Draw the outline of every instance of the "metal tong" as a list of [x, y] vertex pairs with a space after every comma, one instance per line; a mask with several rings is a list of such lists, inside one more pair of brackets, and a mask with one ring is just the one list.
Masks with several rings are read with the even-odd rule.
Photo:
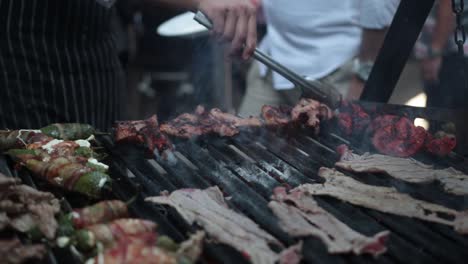
[[[315, 99], [328, 105], [334, 109], [340, 106], [342, 98], [341, 94], [332, 86], [319, 81], [310, 81], [297, 74], [273, 59], [264, 53], [257, 49], [255, 49], [252, 56], [258, 61], [262, 63], [294, 84], [302, 90], [302, 97]], [[197, 11], [194, 18], [197, 22], [209, 29], [212, 29], [213, 25], [209, 18], [201, 11]]]

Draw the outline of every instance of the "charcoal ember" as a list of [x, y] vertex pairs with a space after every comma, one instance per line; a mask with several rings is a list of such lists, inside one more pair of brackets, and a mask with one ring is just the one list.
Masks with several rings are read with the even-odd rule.
[[371, 141], [376, 150], [383, 154], [400, 157], [408, 157], [413, 155], [420, 151], [424, 146], [427, 134], [424, 128], [415, 126], [407, 117], [402, 117], [391, 115], [378, 116], [373, 121], [371, 127], [373, 134]]

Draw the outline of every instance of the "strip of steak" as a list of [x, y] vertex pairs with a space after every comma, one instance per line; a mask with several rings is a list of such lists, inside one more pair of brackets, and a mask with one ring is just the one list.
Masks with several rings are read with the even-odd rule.
[[353, 179], [334, 169], [322, 167], [319, 171], [319, 176], [327, 180], [322, 184], [304, 184], [292, 190], [299, 191], [312, 195], [321, 195], [330, 196], [352, 204], [376, 210], [387, 213], [399, 215], [452, 226], [458, 232], [466, 234], [468, 231], [466, 227], [466, 221], [468, 221], [468, 217], [466, 212], [459, 212], [440, 205], [434, 204], [413, 198], [407, 194], [399, 193], [395, 188], [367, 185]]
[[339, 253], [347, 253], [352, 252], [357, 255], [366, 253], [378, 256], [386, 251], [385, 242], [389, 234], [388, 230], [381, 232], [372, 237], [365, 236], [355, 231], [319, 206], [313, 198], [307, 195], [302, 191], [297, 191], [287, 194], [285, 187], [277, 187], [274, 191], [273, 200], [268, 205], [279, 219], [281, 227], [289, 234], [294, 237], [315, 236], [322, 240], [328, 248], [328, 252], [332, 254]]
[[12, 239], [6, 240], [0, 240], [0, 253], [2, 257], [2, 263], [13, 264], [17, 264], [26, 262], [27, 260], [36, 259], [42, 259], [46, 253], [46, 247], [43, 245], [25, 245], [21, 244], [20, 240], [16, 238]]
[[[58, 200], [50, 193], [39, 191], [25, 185], [16, 185], [14, 181], [10, 181], [13, 183], [8, 188], [4, 188], [0, 194], [0, 213], [2, 213], [2, 222], [3, 227], [9, 226], [18, 231], [23, 232], [27, 232], [37, 227], [41, 231], [43, 235], [50, 239], [54, 238], [58, 225], [55, 219], [55, 215], [60, 211], [60, 205]], [[6, 182], [8, 178], [0, 173], [0, 182]]]
[[262, 229], [254, 222], [243, 215], [236, 212], [228, 207], [219, 188], [217, 187], [212, 187], [204, 190], [194, 189], [183, 189], [175, 191], [169, 195], [167, 193], [161, 196], [145, 198], [147, 201], [159, 204], [164, 204], [174, 207], [189, 224], [196, 223], [204, 228], [209, 235], [214, 239], [222, 243], [229, 245], [238, 250], [254, 264], [269, 263], [273, 263], [280, 260], [281, 255], [273, 251], [268, 244], [275, 244], [282, 247], [281, 243], [275, 238]]
[[360, 155], [354, 153], [346, 147], [340, 147], [341, 156], [340, 160], [334, 165], [345, 170], [361, 173], [363, 172], [376, 173], [384, 173], [390, 176], [407, 182], [416, 183], [426, 183], [435, 181], [439, 181], [442, 185], [445, 191], [457, 195], [468, 195], [468, 176], [459, 171], [452, 168], [440, 169], [434, 169], [433, 166], [422, 163], [410, 158], [402, 158], [378, 154], [371, 154], [367, 153]]

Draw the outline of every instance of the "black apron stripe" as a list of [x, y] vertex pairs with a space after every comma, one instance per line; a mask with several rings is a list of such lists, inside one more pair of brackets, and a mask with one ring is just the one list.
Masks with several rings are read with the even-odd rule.
[[[46, 99], [44, 83], [45, 82], [44, 75], [41, 69], [41, 64], [36, 64], [35, 70], [38, 75], [39, 81], [39, 87], [40, 91], [39, 92], [41, 96], [41, 101], [39, 102], [40, 108], [45, 111], [39, 114], [40, 118], [38, 126], [44, 123], [51, 123], [49, 115], [46, 111], [48, 110], [46, 103]], [[39, 61], [40, 57], [38, 53], [36, 45], [37, 45], [35, 36], [34, 35], [36, 25], [35, 20], [38, 12], [37, 7], [37, 2], [42, 0], [35, 0], [32, 7], [31, 24], [30, 22], [31, 32], [31, 39], [30, 41], [35, 61]], [[44, 15], [40, 15], [39, 17], [44, 17]], [[44, 13], [46, 13], [46, 9], [44, 9]]]
[[[8, 46], [8, 52], [11, 56], [15, 53], [12, 46], [11, 35], [11, 20], [13, 16], [17, 16], [19, 14], [13, 14], [13, 7], [14, 5], [12, 1], [10, 1], [8, 7], [7, 23], [6, 25], [7, 29], [6, 31], [6, 35]], [[14, 90], [12, 90], [17, 92], [17, 98], [19, 97], [21, 102], [16, 101], [12, 103], [16, 104], [16, 107], [21, 108], [21, 112], [24, 112], [24, 103], [22, 99], [23, 99], [21, 88], [19, 86], [19, 78], [18, 74], [19, 74], [16, 64], [16, 60], [13, 60], [12, 64], [14, 71], [17, 76], [17, 78], [16, 76], [17, 82], [12, 82], [12, 86], [15, 85]], [[17, 114], [19, 114], [15, 111], [13, 111], [12, 116], [12, 117], [15, 123], [18, 119]], [[27, 125], [29, 125], [29, 121], [25, 116], [24, 119]], [[6, 76], [6, 78], [10, 78], [10, 76]], [[11, 88], [9, 87], [7, 86], [7, 88]]]
[[120, 67], [110, 31], [110, 15], [112, 11], [97, 4], [95, 0], [0, 0], [0, 32], [4, 32], [0, 37], [0, 95], [0, 126], [14, 128], [40, 127], [47, 124], [57, 122], [84, 122], [93, 124], [98, 129], [108, 128], [118, 111], [115, 106], [118, 87], [122, 85], [120, 77]]

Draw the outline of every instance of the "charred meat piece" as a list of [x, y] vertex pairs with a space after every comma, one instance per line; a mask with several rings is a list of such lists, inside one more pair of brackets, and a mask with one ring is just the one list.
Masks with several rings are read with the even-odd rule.
[[268, 105], [264, 105], [261, 110], [262, 114], [262, 117], [267, 125], [270, 126], [280, 127], [285, 126], [291, 123], [292, 121], [291, 116], [291, 112], [292, 108], [288, 106], [284, 105], [279, 106], [277, 107]]
[[341, 159], [334, 166], [350, 171], [361, 173], [384, 173], [394, 178], [413, 183], [427, 183], [435, 181], [439, 181], [442, 185], [445, 191], [457, 195], [468, 195], [468, 176], [452, 168], [440, 169], [434, 169], [432, 165], [427, 165], [410, 158], [405, 158], [395, 157], [378, 154], [371, 154], [367, 153], [360, 155], [353, 153], [343, 144], [340, 148]]
[[352, 252], [357, 255], [366, 253], [374, 256], [378, 256], [386, 251], [385, 242], [389, 234], [388, 230], [381, 232], [372, 237], [365, 236], [355, 231], [329, 213], [319, 206], [315, 200], [309, 195], [307, 195], [303, 192], [292, 192], [288, 194], [284, 187], [277, 187], [274, 191], [273, 200], [268, 205], [279, 219], [281, 228], [292, 236], [297, 237], [315, 236], [323, 241], [331, 254]]
[[222, 112], [219, 108], [214, 108], [210, 110], [210, 116], [222, 123], [229, 124], [237, 128], [244, 127], [258, 127], [262, 126], [262, 123], [260, 119], [256, 117], [241, 118], [229, 113]]
[[203, 135], [216, 134], [223, 137], [231, 137], [239, 133], [239, 131], [236, 125], [242, 126], [247, 125], [253, 126], [258, 124], [259, 120], [254, 118], [246, 119], [242, 119], [228, 113], [224, 113], [218, 109], [213, 109], [207, 113], [203, 106], [198, 106], [194, 114], [186, 113], [182, 114], [166, 123], [161, 125], [161, 131], [167, 134], [175, 137], [189, 139], [198, 137]]
[[12, 184], [8, 186], [2, 185], [0, 196], [0, 213], [2, 213], [2, 225], [4, 228], [8, 226], [18, 231], [26, 233], [38, 228], [44, 236], [50, 239], [54, 238], [58, 225], [55, 219], [55, 215], [60, 211], [59, 201], [50, 193], [38, 191], [26, 185], [17, 185], [15, 181], [8, 181], [6, 176], [0, 174], [0, 181], [4, 183], [9, 182]]
[[425, 149], [427, 152], [440, 157], [447, 156], [456, 146], [456, 138], [455, 136], [451, 134], [447, 134], [443, 132], [440, 132], [435, 134], [435, 136], [428, 134], [426, 140], [425, 145]]
[[[162, 124], [160, 128], [163, 133], [176, 137], [185, 138], [187, 139], [200, 136], [207, 132], [203, 128], [200, 124], [200, 116], [198, 115], [187, 113], [185, 113], [180, 115], [174, 119], [166, 123]], [[204, 113], [204, 109], [197, 109], [202, 114]]]
[[420, 151], [424, 146], [427, 134], [424, 128], [415, 126], [408, 118], [389, 115], [385, 115], [376, 118], [373, 120], [371, 128], [373, 131], [372, 144], [380, 153], [400, 157], [409, 157]]
[[168, 205], [175, 208], [190, 225], [196, 223], [205, 229], [210, 237], [224, 244], [229, 245], [238, 250], [254, 264], [261, 263], [273, 263], [281, 259], [281, 254], [277, 253], [270, 248], [269, 244], [275, 244], [282, 248], [281, 243], [275, 238], [262, 229], [250, 219], [229, 208], [225, 201], [219, 187], [212, 187], [204, 190], [194, 189], [183, 189], [175, 191], [169, 195], [164, 193], [162, 196], [148, 198], [145, 200], [154, 203]]
[[169, 140], [160, 130], [156, 115], [154, 115], [146, 120], [126, 121], [117, 121], [114, 127], [114, 134], [115, 142], [120, 143], [124, 142], [136, 144], [140, 144], [144, 146], [148, 149], [148, 156], [153, 158], [153, 155], [164, 156], [164, 152], [173, 150], [173, 145]]
[[29, 145], [35, 143], [39, 143], [44, 144], [54, 139], [53, 138], [43, 133], [39, 130], [12, 130], [10, 131], [0, 131], [0, 150], [19, 149], [24, 148]]
[[[390, 187], [374, 186], [368, 185], [355, 180], [333, 169], [321, 167], [319, 171], [319, 176], [325, 179], [325, 183], [321, 184], [304, 184], [292, 190], [291, 192], [303, 192], [309, 195], [330, 196], [349, 203], [387, 213], [419, 219], [451, 226], [459, 233], [466, 234], [468, 231], [464, 222], [468, 221], [466, 212], [461, 212], [439, 205], [416, 199], [406, 194], [398, 192], [395, 188]], [[450, 219], [444, 216], [450, 217]]]
[[43, 245], [23, 245], [18, 238], [15, 238], [7, 240], [0, 240], [0, 253], [2, 256], [2, 263], [11, 264], [16, 264], [23, 263], [29, 260], [36, 259], [42, 259], [46, 253], [46, 247]]
[[362, 133], [366, 130], [369, 125], [371, 121], [370, 115], [360, 106], [356, 104], [344, 101], [341, 106], [339, 110], [338, 119], [338, 126], [343, 133], [348, 136], [354, 135], [358, 135]]
[[328, 120], [333, 117], [333, 113], [329, 107], [319, 102], [312, 99], [302, 98], [294, 107], [291, 111], [291, 117], [293, 121], [303, 122], [311, 127], [317, 127], [321, 120]]

